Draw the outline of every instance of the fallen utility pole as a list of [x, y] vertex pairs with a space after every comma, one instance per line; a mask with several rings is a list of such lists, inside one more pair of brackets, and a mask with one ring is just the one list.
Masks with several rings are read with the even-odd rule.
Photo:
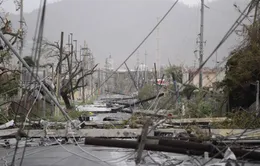
[[138, 92], [138, 87], [134, 78], [127, 64], [125, 63], [124, 63], [130, 76], [131, 80], [132, 80], [135, 87]]
[[[118, 111], [123, 110], [121, 109], [132, 107], [136, 105], [144, 103], [157, 98], [157, 96], [155, 96], [148, 98], [149, 99], [140, 100], [131, 104], [123, 103], [119, 103], [122, 105], [124, 106], [122, 106], [114, 109], [112, 110]], [[162, 93], [158, 95], [158, 98], [162, 97], [163, 95], [164, 97], [164, 93]], [[120, 102], [115, 102], [118, 103]]]
[[[120, 140], [116, 140], [99, 138], [85, 138], [85, 144], [88, 145], [104, 146], [109, 147], [127, 148], [130, 149], [137, 149], [139, 144], [137, 141]], [[174, 153], [187, 154], [187, 150], [185, 149], [175, 148], [163, 146], [161, 146], [157, 144], [145, 144], [144, 149], [145, 150], [157, 151], [170, 152]], [[190, 154], [193, 155], [203, 155], [204, 153], [205, 152], [194, 151], [190, 151]]]
[[[140, 104], [141, 103], [148, 102], [149, 101], [157, 98], [157, 96], [152, 96], [154, 97], [151, 97], [147, 99], [141, 100], [131, 104], [126, 104], [124, 108], [130, 107], [136, 105]], [[162, 93], [158, 95], [158, 98], [164, 96], [164, 93]]]
[[[144, 145], [144, 150], [156, 151], [167, 152], [183, 154], [190, 155], [204, 155], [205, 151], [209, 152], [209, 156], [222, 159], [223, 157], [215, 147], [210, 145], [198, 143], [193, 143], [185, 141], [172, 140], [168, 140], [166, 141], [162, 139], [160, 140], [147, 140], [148, 143]], [[115, 140], [114, 140], [98, 138], [85, 138], [85, 144], [88, 145], [104, 146], [109, 147], [115, 147], [133, 149], [137, 149], [139, 144], [138, 141]], [[248, 159], [258, 161], [260, 157], [260, 152], [251, 151], [247, 150], [243, 150], [239, 148], [231, 148], [231, 149], [236, 156], [237, 157], [243, 157], [244, 159]]]
[[25, 67], [36, 81], [40, 84], [44, 91], [48, 94], [52, 101], [53, 99], [54, 103], [54, 105], [55, 103], [64, 115], [67, 120], [71, 121], [71, 119], [68, 115], [63, 109], [62, 107], [57, 100], [51, 93], [48, 89], [39, 78], [37, 75], [35, 75], [29, 66], [25, 61], [13, 47], [10, 42], [6, 39], [1, 31], [0, 32], [0, 37], [4, 42], [10, 49], [19, 60]]
[[141, 161], [142, 157], [142, 153], [144, 149], [146, 142], [148, 132], [150, 121], [149, 119], [148, 119], [143, 127], [142, 132], [140, 139], [140, 141], [137, 152], [137, 157], [135, 162], [137, 163], [135, 164], [139, 164]]

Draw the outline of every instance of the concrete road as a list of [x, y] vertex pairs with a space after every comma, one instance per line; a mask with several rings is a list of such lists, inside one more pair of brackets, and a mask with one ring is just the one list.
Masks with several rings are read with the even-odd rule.
[[[26, 152], [22, 166], [109, 166], [135, 166], [134, 159], [134, 150], [113, 148], [100, 147], [81, 145], [82, 150], [79, 146], [72, 145], [60, 145], [44, 147], [34, 147], [26, 148]], [[189, 157], [184, 155], [164, 153], [158, 152], [144, 152], [144, 158], [142, 166], [152, 166], [150, 165], [158, 166], [163, 164], [168, 160], [172, 162], [172, 163], [167, 162], [166, 166], [170, 164], [175, 165], [184, 166], [200, 165], [208, 159], [203, 159], [203, 157], [194, 157], [196, 156]], [[0, 148], [0, 157], [1, 155], [0, 165], [6, 166], [11, 163], [13, 157], [13, 153], [14, 149], [8, 149]], [[20, 165], [23, 148], [19, 148], [16, 157], [16, 165]], [[247, 166], [260, 165], [258, 164], [251, 164], [249, 163], [244, 165]], [[210, 163], [216, 162], [218, 160], [214, 160]], [[99, 159], [95, 158], [98, 157]]]

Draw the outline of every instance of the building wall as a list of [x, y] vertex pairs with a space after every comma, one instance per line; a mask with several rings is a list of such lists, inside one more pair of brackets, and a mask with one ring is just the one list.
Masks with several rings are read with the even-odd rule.
[[[225, 71], [221, 69], [217, 70], [209, 69], [203, 71], [203, 87], [213, 87], [213, 85], [215, 82], [219, 82], [223, 80], [225, 76]], [[196, 71], [194, 70], [190, 70], [183, 73], [183, 83], [185, 83], [191, 79], [192, 78], [192, 74]], [[189, 82], [192, 84], [196, 86], [197, 87], [199, 87], [199, 74], [198, 74]]]

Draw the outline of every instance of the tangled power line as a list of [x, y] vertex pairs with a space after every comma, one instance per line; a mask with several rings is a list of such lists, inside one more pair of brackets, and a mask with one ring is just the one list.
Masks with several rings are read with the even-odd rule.
[[[33, 79], [37, 80], [40, 85], [40, 89], [42, 88], [51, 98], [59, 108], [62, 113], [66, 119], [72, 123], [71, 119], [67, 113], [63, 109], [59, 104], [55, 97], [52, 96], [52, 95], [43, 83], [39, 80], [38, 73], [39, 61], [41, 52], [35, 52], [34, 56], [33, 56], [37, 63], [36, 69], [35, 68], [31, 69], [28, 65], [19, 55], [12, 47], [8, 40], [7, 41], [0, 31], [0, 36], [7, 46], [11, 47], [10, 48], [18, 58], [25, 66], [27, 70], [31, 72], [31, 81]], [[247, 17], [248, 13], [252, 10], [255, 5], [254, 1], [251, 1], [235, 22], [224, 36], [220, 42], [198, 69], [192, 77], [192, 79], [184, 83], [182, 87], [190, 83], [190, 82], [202, 69], [208, 61], [215, 53], [228, 38], [237, 28], [243, 21]], [[174, 3], [162, 18], [156, 25], [148, 34], [136, 48], [125, 60], [99, 87], [96, 91], [108, 81], [112, 76], [114, 74], [126, 63], [129, 59], [145, 42], [155, 30], [167, 16], [172, 10], [178, 2], [178, 0], [176, 0]], [[97, 159], [98, 160], [94, 160], [78, 154], [73, 152], [69, 150], [61, 144], [59, 143], [60, 146], [68, 152], [72, 154], [85, 159], [89, 161], [96, 162], [101, 162], [105, 164], [110, 165], [109, 161], [110, 162], [114, 160], [115, 161], [123, 160], [129, 156], [131, 156], [134, 154], [129, 154], [120, 158], [106, 161], [99, 158], [91, 154], [83, 149], [79, 144], [73, 134], [73, 138], [77, 145], [82, 151], [88, 155]], [[38, 32], [37, 43], [36, 41], [35, 51], [40, 50], [43, 33], [46, 5], [46, 0], [44, 0], [41, 13], [41, 15], [39, 11], [37, 26], [37, 28], [39, 24], [39, 31], [35, 33], [35, 38]], [[15, 164], [16, 158], [15, 158], [18, 146], [18, 139], [17, 144], [14, 153], [11, 166]], [[29, 154], [25, 154], [26, 145], [25, 146], [22, 155], [20, 165], [22, 165], [24, 157]], [[156, 104], [158, 99], [159, 93], [158, 93], [156, 98], [149, 109], [155, 104]], [[245, 129], [239, 136], [239, 138], [249, 129]], [[160, 109], [155, 107], [156, 115]], [[205, 165], [211, 161], [214, 157], [202, 165]], [[222, 65], [228, 58], [226, 58], [223, 62], [218, 65]], [[25, 118], [28, 117], [30, 113], [31, 108]], [[164, 105], [168, 103], [171, 99], [166, 101]], [[59, 142], [56, 137], [54, 137], [57, 142]], [[232, 144], [233, 144], [237, 141], [235, 139]], [[36, 70], [36, 75], [34, 74], [34, 70]], [[33, 108], [34, 102], [31, 107]], [[254, 123], [254, 119], [251, 123]], [[246, 14], [247, 10], [249, 12]], [[26, 93], [24, 92], [23, 96]], [[20, 101], [22, 101], [22, 97]], [[177, 98], [175, 102], [177, 102]], [[22, 126], [24, 127], [24, 123]], [[39, 152], [34, 152], [37, 153]]]

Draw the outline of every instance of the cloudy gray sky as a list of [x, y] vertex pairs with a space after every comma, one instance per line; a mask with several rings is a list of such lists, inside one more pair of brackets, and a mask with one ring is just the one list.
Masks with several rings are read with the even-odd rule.
[[[165, 14], [171, 4], [173, 4], [174, 0], [61, 0], [48, 0], [49, 3], [55, 3], [48, 6], [47, 11], [44, 36], [53, 42], [59, 40], [60, 31], [65, 31], [65, 38], [69, 32], [74, 32], [74, 39], [77, 39], [82, 46], [84, 40], [86, 40], [94, 55], [98, 63], [103, 64], [110, 53], [114, 59], [115, 67], [119, 65], [134, 49], [157, 22], [156, 18]], [[199, 29], [200, 16], [199, 13], [200, 9], [198, 5], [201, 0], [181, 0], [186, 5], [178, 4], [160, 26], [160, 53], [162, 57], [161, 64], [168, 64], [168, 60], [175, 64], [185, 63], [185, 65], [192, 66], [196, 58], [193, 52], [197, 49], [196, 40]], [[234, 8], [233, 3], [238, 3], [243, 9], [243, 4], [248, 3], [243, 0], [205, 0], [210, 9], [205, 9], [205, 39], [207, 42], [205, 46], [205, 57], [208, 56], [234, 22], [239, 14]], [[37, 11], [32, 12], [39, 6], [40, 0], [24, 0], [25, 12], [31, 12], [25, 15], [25, 19], [28, 26], [28, 43], [32, 38], [36, 21]], [[139, 50], [141, 63], [145, 60], [144, 51], [148, 52], [147, 62], [149, 67], [152, 67], [155, 61], [156, 51], [156, 34], [155, 32]], [[238, 42], [234, 36], [218, 51], [219, 59], [221, 59], [229, 53]], [[6, 11], [11, 13], [15, 12], [15, 7], [12, 0], [6, 0], [1, 7]], [[19, 15], [12, 17], [13, 26], [19, 27]], [[128, 62], [132, 67], [136, 62], [136, 54]], [[213, 66], [215, 58], [210, 61]]]
[[[38, 8], [40, 1], [41, 0], [24, 0], [24, 11], [27, 12], [31, 12], [36, 9]], [[10, 12], [11, 13], [16, 13], [15, 6], [13, 2], [15, 0], [4, 0], [4, 2], [1, 7], [6, 11]], [[191, 6], [196, 5], [201, 1], [199, 0], [179, 0], [182, 2], [187, 5]], [[62, 0], [47, 0], [48, 3], [53, 3], [61, 1]], [[205, 2], [207, 3], [208, 2], [213, 0], [207, 0]], [[78, 0], [73, 0], [76, 1]]]

